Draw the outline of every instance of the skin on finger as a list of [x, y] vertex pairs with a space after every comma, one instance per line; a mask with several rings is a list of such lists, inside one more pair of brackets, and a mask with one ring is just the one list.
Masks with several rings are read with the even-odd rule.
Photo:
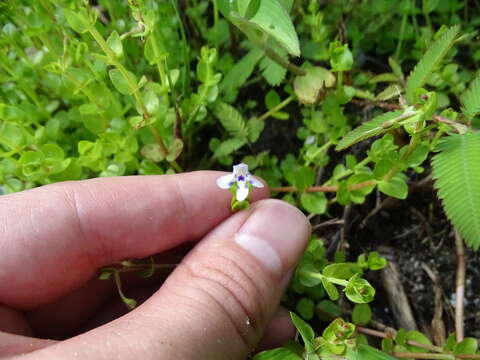
[[0, 331], [18, 335], [28, 336], [32, 336], [32, 331], [30, 326], [25, 318], [24, 314], [18, 311], [5, 306], [0, 304]]
[[[119, 357], [126, 360], [131, 359], [183, 358], [191, 360], [202, 359], [244, 359], [257, 345], [279, 302], [282, 293], [287, 286], [292, 269], [301, 256], [308, 241], [310, 228], [303, 214], [286, 203], [274, 200], [264, 200], [253, 205], [251, 210], [238, 213], [230, 217], [212, 231], [195, 247], [175, 270], [157, 293], [134, 311], [106, 325], [51, 347], [35, 352], [35, 359], [61, 359], [74, 352], [81, 358], [109, 359]], [[246, 233], [260, 242], [275, 243], [275, 252], [271, 249], [262, 254], [254, 253], [255, 245], [247, 246], [239, 241]], [[265, 255], [277, 254], [278, 260], [269, 260]], [[264, 244], [256, 248], [266, 250], [268, 246]], [[108, 338], [108, 348], [104, 345]]]
[[[127, 258], [142, 258], [174, 247], [186, 241], [198, 239], [230, 214], [230, 193], [217, 187], [216, 179], [226, 173], [210, 171], [203, 171], [176, 175], [121, 177], [97, 179], [55, 184], [15, 194], [0, 197], [0, 252], [2, 256], [2, 270], [0, 274], [0, 302], [17, 309], [30, 309], [47, 304], [78, 288], [94, 275], [99, 267]], [[268, 196], [268, 188], [254, 190], [252, 196], [254, 201]], [[9, 286], [15, 278], [15, 287]]]
[[36, 350], [41, 349], [56, 343], [56, 341], [52, 340], [47, 340], [12, 334], [0, 331], [0, 357], [4, 357], [17, 355], [30, 353]]
[[[78, 289], [64, 296], [59, 300], [26, 313], [26, 318], [36, 337], [62, 340], [78, 334], [85, 331], [86, 322], [93, 323], [99, 312], [105, 312], [110, 313], [109, 304], [111, 298], [120, 300], [113, 278], [101, 281], [95, 277]], [[153, 256], [155, 263], [169, 266], [165, 268], [156, 269], [154, 275], [146, 279], [131, 272], [121, 273], [122, 289], [128, 297], [132, 297], [132, 291], [147, 286], [152, 286], [151, 294], [158, 289], [165, 279], [174, 270], [174, 265], [180, 263], [183, 258], [193, 247], [193, 243], [186, 243], [170, 250]], [[110, 316], [108, 321], [113, 320], [126, 312], [122, 312], [116, 316]], [[148, 263], [150, 258], [142, 262]], [[121, 303], [124, 309], [125, 304]], [[89, 330], [95, 327], [91, 326]]]

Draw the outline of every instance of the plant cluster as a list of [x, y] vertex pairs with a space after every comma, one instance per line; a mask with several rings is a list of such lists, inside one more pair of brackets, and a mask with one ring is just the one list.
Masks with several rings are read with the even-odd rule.
[[[402, 200], [407, 198], [413, 179], [433, 177], [448, 218], [465, 242], [476, 251], [480, 246], [480, 133], [476, 132], [480, 110], [479, 43], [475, 29], [480, 22], [477, 5], [457, 0], [339, 1], [332, 2], [280, 0], [196, 0], [178, 1], [131, 0], [119, 2], [78, 0], [6, 0], [0, 6], [0, 184], [4, 194], [55, 182], [105, 176], [166, 174], [208, 168], [225, 169], [242, 162], [267, 182], [276, 196], [302, 208], [312, 218], [319, 215], [329, 218], [338, 208], [364, 203], [373, 192]], [[366, 271], [382, 269], [387, 262], [374, 251], [350, 263], [342, 251], [330, 262], [322, 240], [314, 235], [283, 302], [300, 315], [291, 314], [304, 343], [258, 354], [255, 359], [374, 359], [411, 358], [440, 359], [480, 359], [475, 339], [449, 337], [445, 344], [433, 345], [423, 333], [402, 331], [376, 334], [363, 327], [371, 321], [372, 311], [368, 304], [374, 299], [375, 289], [365, 278]], [[150, 276], [161, 263], [126, 261], [103, 270], [101, 279], [113, 275], [121, 296], [130, 308], [136, 304], [122, 293], [119, 272], [140, 271], [142, 276]], [[381, 351], [368, 345], [366, 335], [382, 336]], [[348, 315], [336, 302], [344, 297], [356, 304]], [[243, 209], [248, 205], [234, 188], [234, 209]], [[322, 331], [318, 323], [332, 322]]]

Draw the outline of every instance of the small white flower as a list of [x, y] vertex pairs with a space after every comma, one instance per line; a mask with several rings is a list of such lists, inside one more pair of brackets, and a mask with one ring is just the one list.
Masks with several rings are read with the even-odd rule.
[[248, 196], [249, 190], [248, 183], [255, 187], [262, 188], [264, 187], [263, 183], [258, 180], [251, 175], [248, 170], [248, 165], [241, 163], [240, 164], [233, 166], [233, 173], [221, 177], [217, 179], [217, 184], [220, 188], [225, 189], [229, 189], [233, 184], [237, 183], [236, 199], [239, 201], [244, 201]]

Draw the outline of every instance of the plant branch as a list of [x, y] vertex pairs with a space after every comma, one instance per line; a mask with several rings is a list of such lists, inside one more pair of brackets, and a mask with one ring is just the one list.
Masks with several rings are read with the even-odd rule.
[[465, 285], [465, 271], [466, 273], [465, 255], [463, 241], [460, 235], [456, 229], [455, 231], [455, 237], [456, 253], [457, 261], [456, 284], [456, 294], [455, 317], [455, 324], [456, 336], [457, 342], [461, 342], [464, 338], [464, 307]]
[[273, 114], [278, 111], [279, 111], [291, 102], [294, 98], [294, 97], [295, 96], [291, 95], [277, 105], [259, 117], [258, 120], [262, 121], [265, 120]]

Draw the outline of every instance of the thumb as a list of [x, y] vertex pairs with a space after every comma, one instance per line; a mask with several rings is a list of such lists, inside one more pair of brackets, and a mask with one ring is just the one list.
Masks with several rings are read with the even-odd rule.
[[159, 304], [170, 310], [166, 317], [176, 333], [170, 333], [169, 342], [177, 345], [175, 351], [177, 355], [180, 348], [185, 359], [244, 359], [256, 346], [273, 315], [290, 278], [292, 270], [304, 251], [310, 234], [310, 226], [304, 215], [297, 209], [287, 203], [276, 200], [265, 200], [255, 203], [249, 212], [238, 213], [232, 216], [207, 235], [201, 243], [197, 245], [171, 275], [158, 294]]
[[159, 291], [134, 311], [104, 326], [38, 352], [50, 359], [55, 359], [71, 353], [84, 354], [93, 359], [110, 359], [114, 358], [131, 359], [210, 359], [245, 359], [257, 345], [274, 313], [289, 280], [292, 270], [306, 247], [310, 233], [310, 226], [306, 218], [298, 209], [279, 200], [262, 200], [253, 204], [250, 210], [234, 214], [209, 233], [188, 255], [171, 274]]

